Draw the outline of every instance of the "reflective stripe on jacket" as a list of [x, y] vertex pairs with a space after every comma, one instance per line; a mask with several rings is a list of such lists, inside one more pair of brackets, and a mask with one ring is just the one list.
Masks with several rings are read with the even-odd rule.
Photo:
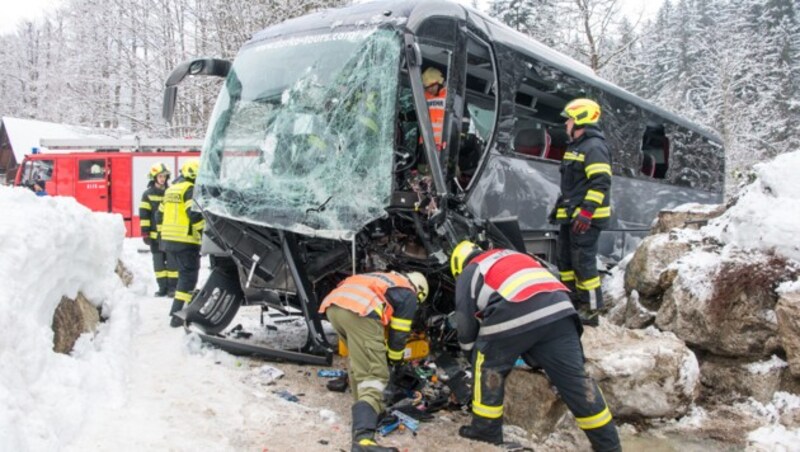
[[161, 238], [165, 241], [199, 245], [204, 224], [202, 217], [194, 222], [192, 217], [198, 215], [190, 213], [193, 202], [192, 198], [194, 182], [186, 180], [182, 180], [166, 190], [160, 209], [161, 227]]
[[583, 209], [593, 214], [591, 223], [603, 229], [607, 224], [611, 215], [610, 196], [612, 177], [612, 171], [610, 155], [603, 133], [594, 126], [587, 126], [583, 135], [570, 144], [564, 155], [560, 166], [561, 180], [560, 186], [561, 192], [557, 206], [556, 219], [560, 224], [569, 224], [576, 215]]
[[157, 221], [157, 213], [163, 198], [165, 190], [157, 188], [152, 181], [149, 187], [142, 195], [139, 207], [139, 212], [141, 235], [148, 238], [155, 240], [159, 238], [160, 227]]
[[515, 251], [496, 249], [481, 254], [470, 262], [456, 282], [456, 320], [459, 343], [463, 349], [470, 350], [478, 336], [487, 339], [494, 337], [505, 337], [535, 328], [576, 313], [567, 293], [568, 289], [553, 275], [537, 261], [530, 256]]
[[413, 287], [406, 277], [393, 273], [369, 273], [361, 275], [354, 275], [345, 279], [331, 292], [325, 297], [318, 312], [323, 313], [329, 306], [334, 304], [338, 306], [352, 311], [362, 316], [366, 316], [375, 311], [378, 318], [385, 327], [392, 321], [393, 307], [387, 300], [386, 291], [391, 288], [400, 287], [414, 291]]

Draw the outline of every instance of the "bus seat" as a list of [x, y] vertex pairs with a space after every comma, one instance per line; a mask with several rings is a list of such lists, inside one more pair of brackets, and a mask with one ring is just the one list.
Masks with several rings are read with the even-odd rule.
[[515, 152], [536, 157], [541, 157], [545, 155], [550, 141], [546, 130], [542, 129], [522, 129], [515, 134], [514, 147]]
[[641, 173], [650, 178], [654, 177], [656, 166], [655, 159], [652, 154], [643, 154], [643, 160], [642, 162]]

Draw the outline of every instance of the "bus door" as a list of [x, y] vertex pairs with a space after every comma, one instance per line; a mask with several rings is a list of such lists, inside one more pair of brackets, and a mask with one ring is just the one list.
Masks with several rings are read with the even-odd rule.
[[111, 206], [109, 176], [109, 167], [107, 159], [94, 157], [77, 158], [77, 169], [78, 177], [75, 183], [75, 197], [77, 201], [91, 210], [101, 212], [109, 212]]

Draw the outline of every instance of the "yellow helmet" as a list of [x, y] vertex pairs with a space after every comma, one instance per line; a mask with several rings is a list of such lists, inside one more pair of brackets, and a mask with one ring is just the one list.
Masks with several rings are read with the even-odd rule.
[[428, 67], [422, 74], [422, 78], [423, 86], [426, 88], [434, 84], [444, 85], [444, 77], [442, 73], [439, 69], [432, 67]]
[[150, 170], [148, 175], [150, 179], [155, 179], [159, 175], [165, 173], [169, 178], [170, 173], [169, 169], [162, 163], [160, 162], [151, 166]]
[[418, 272], [410, 272], [405, 274], [406, 278], [410, 281], [415, 288], [417, 293], [418, 301], [420, 303], [425, 301], [429, 293], [429, 287], [428, 282], [426, 278], [422, 273]]
[[195, 159], [186, 161], [181, 168], [181, 174], [185, 179], [194, 180], [196, 179], [199, 169], [199, 161]]
[[573, 119], [576, 126], [592, 125], [598, 123], [601, 113], [601, 108], [595, 101], [584, 98], [579, 98], [573, 100], [567, 104], [561, 114], [564, 117]]
[[450, 260], [451, 271], [454, 277], [456, 277], [462, 273], [465, 265], [472, 254], [481, 251], [481, 248], [472, 242], [464, 240], [455, 247], [451, 255]]

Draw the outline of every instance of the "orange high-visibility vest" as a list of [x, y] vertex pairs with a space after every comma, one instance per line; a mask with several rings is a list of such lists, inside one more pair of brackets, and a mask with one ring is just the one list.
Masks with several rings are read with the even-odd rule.
[[447, 93], [446, 88], [442, 88], [437, 95], [429, 94], [426, 90], [425, 95], [427, 103], [436, 146], [438, 150], [442, 150], [442, 142], [445, 111], [445, 104]]
[[415, 290], [408, 279], [396, 273], [376, 273], [349, 276], [345, 279], [331, 292], [325, 297], [318, 312], [324, 313], [330, 305], [335, 305], [350, 310], [363, 317], [375, 311], [384, 326], [390, 323], [393, 313], [393, 307], [387, 302], [386, 295], [387, 290], [394, 287], [401, 287]]
[[485, 309], [492, 293], [497, 293], [504, 299], [511, 302], [519, 302], [524, 301], [537, 294], [558, 291], [569, 291], [566, 287], [553, 275], [537, 261], [529, 255], [510, 250], [495, 249], [484, 253], [473, 259], [470, 264], [474, 263], [478, 264], [478, 270], [474, 273], [471, 287], [475, 288], [478, 276], [483, 276], [483, 286], [477, 295], [476, 302], [479, 309]]

